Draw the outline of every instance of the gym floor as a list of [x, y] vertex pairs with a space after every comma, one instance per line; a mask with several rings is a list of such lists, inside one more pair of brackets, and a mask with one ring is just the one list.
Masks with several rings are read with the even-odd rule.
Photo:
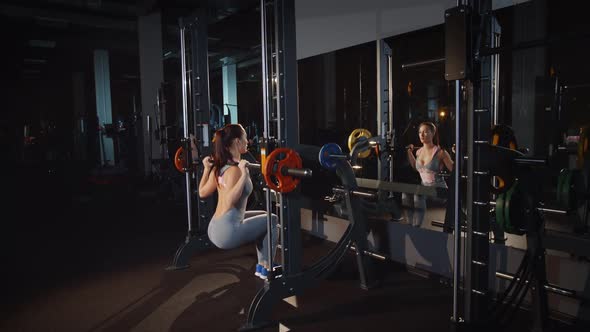
[[[69, 173], [45, 175], [37, 170], [20, 170], [25, 176], [12, 188], [16, 201], [6, 205], [19, 211], [12, 219], [5, 217], [2, 248], [4, 262], [0, 318], [0, 331], [236, 331], [245, 321], [249, 304], [257, 291], [265, 283], [253, 275], [256, 253], [251, 245], [225, 251], [214, 249], [194, 256], [189, 269], [174, 271], [165, 270], [186, 233], [186, 210], [183, 204], [166, 198], [160, 185], [123, 179], [105, 184], [87, 184], [81, 187]], [[427, 278], [408, 272], [405, 267], [394, 263], [377, 262], [381, 285], [369, 291], [360, 290], [353, 258], [350, 254], [330, 279], [323, 281], [318, 287], [309, 289], [297, 299], [297, 309], [283, 301], [276, 308], [273, 318], [294, 331], [360, 331], [365, 330], [388, 331], [449, 331], [452, 306], [452, 288], [435, 277]], [[324, 255], [334, 244], [304, 235], [304, 265], [308, 265]], [[508, 331], [523, 331], [529, 328], [529, 312], [519, 312]], [[560, 331], [576, 330], [556, 322]], [[279, 331], [277, 323], [262, 331]]]

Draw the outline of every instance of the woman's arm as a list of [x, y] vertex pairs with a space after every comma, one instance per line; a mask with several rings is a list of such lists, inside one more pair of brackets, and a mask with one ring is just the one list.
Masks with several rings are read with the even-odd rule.
[[442, 150], [441, 158], [444, 165], [446, 167], [448, 171], [452, 171], [454, 166], [454, 163], [451, 158], [449, 154], [446, 150]]
[[211, 167], [213, 160], [208, 156], [203, 159], [202, 164], [204, 168], [202, 176], [199, 183], [199, 197], [204, 198], [209, 196], [217, 189], [217, 184], [214, 173], [215, 175], [214, 167]]
[[413, 148], [415, 147], [411, 144], [407, 147], [407, 151], [408, 159], [409, 163], [412, 168], [416, 169], [416, 159], [413, 153]]
[[203, 174], [199, 183], [199, 195], [201, 198], [205, 198], [209, 196], [214, 193], [217, 188], [217, 184], [216, 182], [214, 168], [210, 167], [204, 169]]
[[196, 143], [196, 139], [194, 135], [190, 133], [189, 137], [191, 149], [191, 154], [192, 160], [193, 162], [197, 161], [197, 160], [199, 156], [198, 149]]

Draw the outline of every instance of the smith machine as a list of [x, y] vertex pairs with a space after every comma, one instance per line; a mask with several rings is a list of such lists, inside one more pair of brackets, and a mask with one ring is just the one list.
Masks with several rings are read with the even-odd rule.
[[[334, 189], [346, 203], [348, 207], [349, 225], [343, 236], [334, 248], [324, 257], [303, 271], [302, 266], [301, 225], [300, 210], [302, 206], [302, 199], [297, 192], [286, 193], [276, 192], [276, 204], [271, 204], [271, 192], [267, 189], [266, 194], [267, 207], [276, 206], [280, 222], [280, 257], [282, 265], [282, 272], [272, 274], [253, 300], [248, 312], [247, 321], [242, 330], [256, 329], [267, 324], [273, 309], [280, 300], [300, 294], [305, 289], [313, 286], [326, 277], [336, 268], [353, 243], [357, 254], [361, 287], [370, 288], [374, 282], [373, 271], [370, 258], [365, 252], [367, 247], [367, 231], [360, 199], [366, 193], [358, 192], [355, 176], [350, 163], [344, 160], [337, 167], [337, 173], [343, 186]], [[264, 131], [261, 147], [262, 161], [271, 147], [292, 147], [296, 150], [305, 148], [299, 145], [299, 134], [297, 104], [297, 75], [295, 41], [295, 9], [293, 0], [280, 0], [270, 1], [260, 0], [262, 56]], [[320, 151], [317, 147], [313, 152], [317, 157]], [[268, 228], [271, 225], [269, 217]]]
[[[346, 202], [349, 225], [345, 234], [334, 249], [322, 259], [306, 269], [302, 270], [302, 256], [300, 210], [302, 203], [297, 188], [300, 177], [311, 177], [311, 170], [301, 168], [302, 162], [297, 152], [287, 147], [297, 148], [299, 139], [298, 116], [297, 111], [294, 0], [262, 1], [260, 5], [261, 21], [263, 90], [264, 134], [261, 142], [261, 163], [253, 167], [261, 170], [265, 184], [265, 199], [269, 218], [267, 227], [272, 227], [270, 217], [273, 212], [279, 216], [280, 269], [269, 271], [268, 279], [251, 304], [243, 330], [257, 329], [269, 323], [270, 315], [277, 302], [285, 298], [298, 295], [305, 289], [313, 286], [326, 277], [336, 268], [348, 250], [353, 248], [357, 254], [361, 288], [369, 289], [375, 282], [367, 245], [367, 233], [360, 197], [373, 197], [374, 194], [358, 191], [352, 166], [345, 160], [336, 167], [342, 185], [333, 189], [339, 199]], [[199, 199], [195, 190], [202, 171], [198, 164], [211, 151], [210, 140], [212, 129], [209, 125], [209, 101], [207, 55], [207, 25], [205, 12], [199, 12], [194, 16], [180, 20], [184, 137], [182, 141], [182, 148], [175, 158], [176, 167], [185, 172], [188, 222], [188, 233], [178, 249], [168, 269], [174, 270], [188, 267], [191, 256], [212, 246], [207, 236], [207, 229], [215, 204], [215, 198]], [[195, 133], [198, 156], [192, 156], [189, 132]], [[312, 148], [312, 153], [318, 156], [320, 148]], [[197, 200], [195, 219], [193, 199]]]

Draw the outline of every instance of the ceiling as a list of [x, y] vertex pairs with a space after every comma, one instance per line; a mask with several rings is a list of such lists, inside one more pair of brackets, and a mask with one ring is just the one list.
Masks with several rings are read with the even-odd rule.
[[[200, 8], [206, 8], [209, 19], [209, 56], [213, 69], [220, 63], [220, 59], [227, 57], [240, 61], [248, 61], [259, 55], [260, 39], [258, 10], [259, 0], [111, 0], [4, 0], [0, 5], [0, 28], [4, 31], [10, 31], [10, 37], [4, 41], [10, 44], [12, 51], [7, 66], [23, 75], [33, 76], [49, 71], [68, 71], [88, 65], [89, 60], [87, 55], [97, 48], [106, 49], [116, 57], [127, 59], [137, 67], [139, 51], [138, 49], [137, 26], [138, 17], [159, 11], [162, 15], [163, 35], [163, 53], [173, 60], [179, 49], [178, 18], [190, 15]], [[138, 68], [129, 68], [124, 75], [137, 75]]]

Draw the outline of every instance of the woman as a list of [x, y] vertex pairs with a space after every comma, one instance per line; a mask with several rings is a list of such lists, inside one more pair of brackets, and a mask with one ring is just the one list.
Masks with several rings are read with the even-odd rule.
[[[207, 197], [217, 191], [218, 199], [216, 210], [209, 224], [208, 235], [211, 242], [221, 249], [231, 249], [256, 240], [256, 246], [258, 262], [255, 274], [263, 279], [267, 277], [269, 267], [268, 250], [267, 217], [267, 211], [246, 211], [246, 205], [253, 188], [252, 182], [249, 175], [248, 161], [241, 159], [241, 155], [247, 152], [248, 141], [244, 128], [238, 124], [229, 124], [216, 131], [213, 141], [214, 145], [214, 152], [212, 157], [203, 158], [204, 171], [199, 184], [199, 197]], [[272, 214], [272, 253], [275, 254], [278, 241], [277, 216]]]
[[[416, 158], [413, 153], [414, 147], [411, 143], [407, 148], [407, 152], [410, 165], [419, 172], [421, 179], [421, 184], [425, 186], [433, 186], [447, 188], [446, 182], [440, 175], [440, 171], [445, 168], [451, 172], [453, 168], [453, 162], [448, 152], [438, 146], [436, 127], [432, 122], [423, 122], [418, 126], [419, 130], [418, 135], [423, 146], [416, 151]], [[409, 207], [408, 214], [408, 220], [414, 227], [420, 227], [423, 221], [426, 208], [426, 201], [424, 195], [414, 195], [413, 202], [409, 195], [403, 194], [402, 197], [405, 206]]]

